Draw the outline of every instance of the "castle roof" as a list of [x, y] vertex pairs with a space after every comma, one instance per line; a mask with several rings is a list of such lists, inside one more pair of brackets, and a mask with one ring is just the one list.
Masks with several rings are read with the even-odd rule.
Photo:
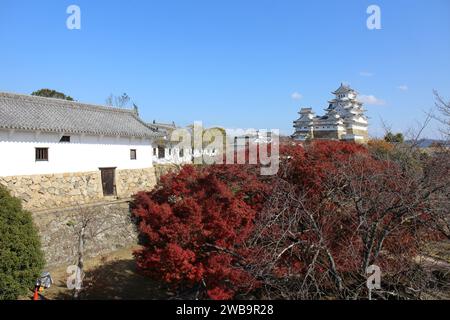
[[136, 110], [123, 109], [50, 98], [10, 93], [4, 93], [0, 92], [0, 129], [14, 129], [18, 130], [52, 132], [64, 133], [131, 137], [149, 138], [159, 136], [159, 135], [140, 119]]
[[310, 114], [314, 113], [312, 109], [313, 108], [301, 108], [301, 111], [300, 109], [299, 114]]
[[336, 91], [332, 92], [332, 94], [341, 94], [350, 92], [354, 92], [355, 90], [350, 87], [351, 86], [346, 85], [345, 86], [342, 82], [340, 86]]

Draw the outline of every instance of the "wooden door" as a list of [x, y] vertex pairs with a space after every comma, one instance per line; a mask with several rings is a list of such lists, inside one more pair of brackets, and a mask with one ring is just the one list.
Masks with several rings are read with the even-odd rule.
[[115, 195], [115, 168], [100, 168], [101, 172], [101, 176], [102, 182], [103, 192], [104, 196], [111, 196]]
[[161, 146], [158, 146], [158, 158], [160, 159], [164, 159], [165, 157], [165, 147]]

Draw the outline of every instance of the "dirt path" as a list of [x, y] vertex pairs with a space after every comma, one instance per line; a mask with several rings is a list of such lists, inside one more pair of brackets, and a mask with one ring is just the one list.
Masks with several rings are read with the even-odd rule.
[[[107, 255], [85, 260], [85, 267], [86, 276], [84, 286], [86, 289], [81, 299], [103, 300], [126, 299], [138, 300], [145, 299], [166, 299], [170, 297], [168, 293], [156, 283], [148, 278], [141, 275], [136, 270], [134, 258], [132, 252], [140, 247], [134, 246], [129, 248], [123, 249]], [[423, 299], [450, 299], [450, 291], [448, 279], [450, 272], [450, 240], [438, 243], [433, 243], [424, 255], [416, 257], [416, 262], [422, 263], [432, 270], [438, 271], [444, 276], [442, 285], [438, 288], [430, 288], [429, 292], [425, 293]], [[71, 291], [67, 289], [66, 285], [67, 277], [66, 271], [67, 265], [62, 267], [50, 270], [54, 283], [52, 287], [44, 292], [43, 295], [46, 299], [72, 299]]]
[[[165, 291], [159, 288], [158, 284], [138, 273], [135, 267], [134, 257], [132, 255], [133, 250], [138, 249], [139, 245], [111, 253], [107, 255], [85, 260], [85, 271], [86, 275], [83, 287], [85, 288], [82, 299], [106, 300], [115, 299], [130, 299], [134, 300], [147, 299], [162, 299], [167, 298]], [[49, 270], [52, 276], [54, 283], [52, 287], [44, 291], [42, 295], [47, 299], [72, 299], [71, 293], [66, 284], [68, 275], [66, 273], [67, 266], [63, 266], [55, 269]]]
[[437, 268], [450, 270], [450, 263], [447, 262], [442, 260], [439, 260], [433, 257], [421, 255], [421, 256], [416, 257], [416, 262], [421, 263], [422, 263], [427, 266], [433, 268]]

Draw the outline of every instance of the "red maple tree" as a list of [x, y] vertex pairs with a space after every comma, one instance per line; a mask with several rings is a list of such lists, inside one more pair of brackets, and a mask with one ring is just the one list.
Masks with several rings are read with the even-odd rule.
[[329, 141], [320, 141], [305, 145], [283, 145], [280, 150], [280, 170], [276, 176], [261, 176], [258, 167], [253, 165], [184, 166], [179, 173], [172, 173], [163, 177], [155, 190], [136, 194], [133, 213], [140, 218], [140, 232], [147, 239], [144, 248], [136, 253], [138, 268], [148, 275], [171, 285], [177, 289], [194, 288], [198, 298], [227, 299], [263, 286], [266, 296], [279, 298], [321, 298], [325, 297], [356, 298], [365, 295], [366, 268], [374, 263], [381, 267], [390, 286], [397, 292], [399, 287], [395, 282], [411, 282], [408, 287], [415, 287], [411, 272], [414, 257], [425, 239], [435, 236], [430, 224], [434, 206], [433, 196], [447, 184], [438, 182], [439, 176], [428, 175], [424, 178], [426, 172], [408, 164], [375, 157], [366, 147], [352, 143]]
[[254, 221], [269, 190], [268, 185], [260, 181], [253, 166], [221, 165], [200, 167], [184, 166], [179, 173], [169, 174], [163, 177], [155, 190], [147, 193], [141, 192], [135, 196], [133, 213], [140, 218], [140, 231], [147, 239], [147, 246], [136, 253], [137, 263], [140, 270], [152, 277], [170, 284], [175, 288], [197, 287], [201, 294], [203, 288], [211, 299], [230, 299], [238, 292], [257, 285], [255, 279], [242, 268], [248, 251], [242, 246], [253, 229]]

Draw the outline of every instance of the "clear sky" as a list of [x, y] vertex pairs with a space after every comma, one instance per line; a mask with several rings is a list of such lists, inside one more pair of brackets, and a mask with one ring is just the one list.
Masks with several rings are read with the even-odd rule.
[[[56, 89], [72, 96], [79, 101], [103, 104], [110, 94], [128, 93], [139, 107], [141, 115], [145, 120], [173, 121], [183, 126], [199, 119], [207, 126], [218, 125], [228, 128], [277, 128], [285, 133], [292, 134], [292, 122], [301, 106], [310, 106], [320, 115], [331, 97], [331, 92], [343, 82], [350, 84], [370, 103], [366, 105], [371, 124], [370, 134], [381, 135], [381, 118], [391, 125], [394, 131], [402, 131], [413, 126], [424, 117], [423, 112], [434, 105], [433, 88], [450, 100], [450, 0], [387, 1], [325, 0], [308, 1], [290, 0], [131, 0], [124, 1], [102, 0], [42, 0], [38, 1], [0, 0], [0, 91], [27, 93], [42, 88]], [[381, 30], [368, 30], [366, 7], [376, 3], [381, 9]], [[68, 30], [66, 8], [73, 3], [81, 8], [81, 30]], [[428, 137], [436, 137], [434, 125], [425, 132]]]

